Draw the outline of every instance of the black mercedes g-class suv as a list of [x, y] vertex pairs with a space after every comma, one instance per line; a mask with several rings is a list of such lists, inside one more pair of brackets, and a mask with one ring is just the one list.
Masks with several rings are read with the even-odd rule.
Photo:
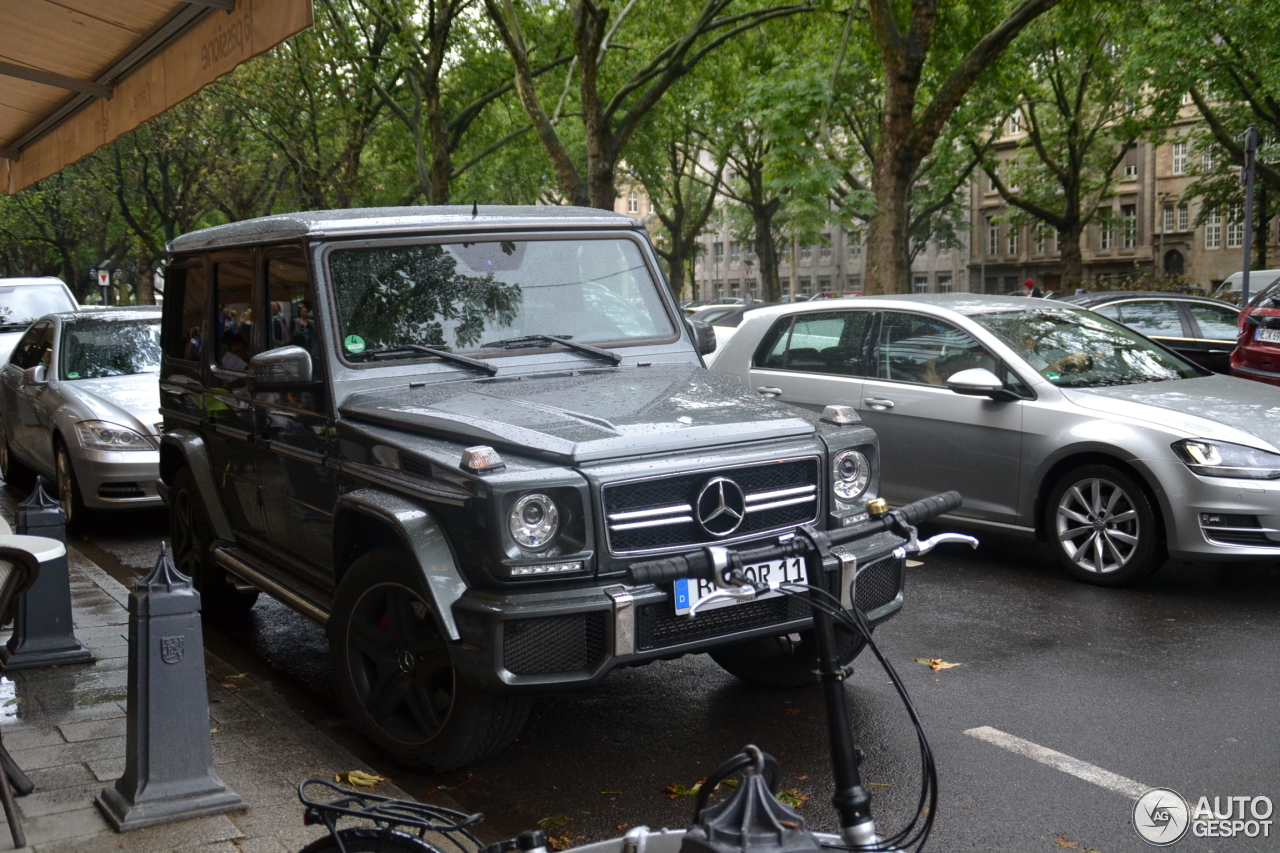
[[[263, 590], [329, 629], [333, 674], [351, 719], [391, 758], [440, 771], [469, 763], [510, 743], [524, 722], [531, 693], [593, 685], [614, 668], [703, 651], [743, 680], [780, 687], [810, 681], [814, 654], [803, 602], [779, 595], [687, 614], [701, 594], [695, 585], [628, 586], [623, 575], [629, 562], [719, 544], [765, 542], [809, 523], [824, 529], [860, 520], [878, 485], [877, 438], [845, 407], [820, 416], [769, 401], [706, 371], [699, 356], [715, 349], [710, 329], [685, 321], [668, 291], [646, 231], [633, 219], [596, 210], [548, 207], [438, 207], [298, 213], [224, 225], [184, 235], [170, 242], [163, 325], [161, 492], [169, 505], [174, 559], [196, 581], [207, 615], [243, 613]], [[860, 543], [854, 597], [875, 624], [901, 608], [904, 564], [898, 538], [883, 536]], [[849, 599], [855, 562], [830, 558], [816, 582]], [[804, 565], [791, 561], [759, 568], [759, 575], [796, 580]], [[862, 644], [847, 636], [844, 651], [851, 660]]]

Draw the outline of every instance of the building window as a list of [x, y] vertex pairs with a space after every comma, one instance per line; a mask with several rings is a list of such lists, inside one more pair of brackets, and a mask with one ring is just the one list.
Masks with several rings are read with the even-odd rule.
[[999, 255], [999, 226], [994, 223], [988, 225], [988, 236], [987, 245], [988, 255]]
[[1126, 249], [1133, 249], [1136, 245], [1137, 210], [1136, 205], [1123, 205], [1121, 208], [1122, 224], [1123, 228], [1122, 233], [1122, 247]]
[[1177, 207], [1177, 231], [1187, 231], [1189, 228], [1189, 208], [1187, 204], [1179, 204]]
[[1138, 170], [1137, 164], [1128, 164], [1124, 166], [1124, 171], [1123, 173], [1125, 178], [1137, 178]]
[[1022, 129], [1021, 114], [1015, 111], [1009, 120], [1009, 134], [1015, 134], [1020, 133]]
[[639, 214], [639, 195], [638, 191], [633, 189], [629, 194], [628, 199], [628, 213], [635, 214]]
[[812, 293], [812, 280], [808, 277], [800, 277], [798, 280], [798, 287], [801, 296], [810, 296]]
[[821, 259], [828, 260], [832, 257], [832, 248], [829, 234], [823, 234], [823, 241], [819, 247], [819, 254]]
[[832, 284], [830, 276], [823, 276], [817, 278], [818, 292], [827, 292], [832, 290]]
[[1185, 174], [1187, 165], [1187, 142], [1175, 142], [1172, 146], [1172, 174], [1179, 175]]
[[800, 246], [800, 260], [811, 260], [812, 256], [812, 246], [809, 244], [804, 244]]
[[1162, 210], [1162, 232], [1166, 233], [1174, 230], [1175, 225], [1174, 210], [1174, 206], [1170, 204], [1164, 204]]
[[927, 275], [916, 275], [913, 279], [913, 293], [929, 293]]
[[1019, 252], [1019, 229], [1011, 227], [1007, 235], [1007, 254], [1016, 256]]
[[1227, 248], [1242, 248], [1245, 230], [1243, 204], [1236, 203], [1231, 205], [1228, 210], [1227, 235]]
[[1047, 247], [1047, 239], [1049, 231], [1048, 227], [1044, 225], [1038, 225], [1035, 229], [1035, 252], [1042, 255], [1046, 253]]
[[862, 255], [863, 239], [860, 232], [855, 231], [849, 233], [847, 237], [848, 241], [848, 254], [850, 258], [857, 258]]
[[714, 264], [720, 264], [724, 262], [724, 243], [719, 241], [713, 243], [713, 250], [712, 255]]
[[730, 296], [735, 297], [741, 297], [741, 282], [738, 280], [730, 280], [729, 284], [730, 292]]
[[733, 263], [737, 263], [741, 261], [741, 244], [736, 241], [730, 242], [730, 261]]
[[790, 278], [780, 281], [780, 288], [782, 296], [789, 296], [791, 292]]
[[1217, 167], [1217, 160], [1215, 155], [1212, 151], [1202, 154], [1201, 163], [1201, 172], [1206, 174], [1214, 171]]
[[757, 280], [754, 277], [747, 280], [749, 298], [753, 300], [757, 298], [758, 286]]
[[1182, 105], [1189, 105], [1193, 103], [1193, 98], [1191, 93], [1188, 91], [1184, 93], [1181, 101]]
[[719, 279], [714, 279], [714, 297], [718, 299], [724, 297], [724, 290], [723, 281]]
[[750, 263], [755, 263], [757, 260], [757, 254], [749, 243], [748, 247], [745, 252], [746, 261]]
[[855, 274], [848, 276], [847, 285], [849, 290], [861, 292], [862, 288], [862, 278], [861, 274]]
[[1222, 229], [1221, 215], [1216, 210], [1207, 214], [1204, 234], [1205, 236], [1205, 249], [1217, 249], [1221, 247]]
[[949, 293], [953, 291], [953, 280], [952, 275], [939, 273], [937, 280], [937, 289], [939, 293]]
[[1102, 208], [1099, 212], [1099, 248], [1102, 250], [1112, 250], [1114, 237], [1113, 228], [1113, 224], [1111, 220], [1111, 210]]

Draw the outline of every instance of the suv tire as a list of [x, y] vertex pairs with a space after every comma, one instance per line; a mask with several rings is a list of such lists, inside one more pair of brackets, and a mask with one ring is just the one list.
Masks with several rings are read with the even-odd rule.
[[[720, 667], [742, 680], [753, 685], [781, 689], [789, 689], [819, 682], [817, 667], [817, 641], [813, 630], [796, 634], [759, 638], [712, 650], [709, 654]], [[840, 666], [848, 665], [862, 652], [866, 644], [863, 639], [837, 628], [836, 635]]]
[[173, 480], [169, 503], [170, 538], [174, 562], [179, 571], [191, 577], [196, 590], [201, 593], [201, 615], [214, 619], [242, 619], [256, 603], [259, 594], [257, 590], [238, 590], [232, 583], [225, 572], [214, 564], [210, 550], [213, 540], [212, 528], [192, 473], [188, 467], [179, 470]]
[[332, 669], [346, 713], [353, 723], [388, 757], [410, 766], [436, 772], [450, 771], [474, 762], [503, 748], [517, 736], [527, 717], [530, 703], [527, 697], [489, 693], [459, 678], [452, 664], [449, 644], [421, 590], [421, 575], [414, 561], [397, 547], [381, 547], [355, 560], [339, 584], [329, 627]]
[[1135, 584], [1145, 579], [1162, 566], [1167, 556], [1160, 526], [1158, 510], [1145, 489], [1134, 477], [1116, 467], [1103, 464], [1088, 464], [1071, 470], [1056, 483], [1045, 506], [1044, 524], [1048, 540], [1060, 567], [1074, 579], [1095, 585], [1113, 587]]

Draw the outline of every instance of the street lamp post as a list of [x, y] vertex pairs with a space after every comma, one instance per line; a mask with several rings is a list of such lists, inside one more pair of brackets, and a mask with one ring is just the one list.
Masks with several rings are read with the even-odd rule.
[[981, 224], [979, 240], [980, 244], [980, 293], [986, 293], [986, 252], [989, 224], [989, 216], [987, 210], [983, 209], [980, 212], [980, 220]]
[[1165, 247], [1165, 199], [1170, 195], [1166, 192], [1161, 192], [1157, 194], [1158, 207], [1158, 215], [1160, 219], [1159, 242], [1159, 254], [1157, 260], [1157, 267], [1160, 279], [1163, 280], [1166, 274], [1164, 261]]

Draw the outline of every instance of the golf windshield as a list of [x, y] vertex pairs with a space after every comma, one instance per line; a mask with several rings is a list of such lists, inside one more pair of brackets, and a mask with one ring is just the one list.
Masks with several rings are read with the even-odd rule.
[[989, 330], [1015, 351], [1033, 368], [1056, 386], [1077, 388], [1122, 385], [1204, 376], [1200, 369], [1165, 350], [1120, 324], [1092, 312], [1063, 307], [972, 314], [971, 319]]
[[0, 330], [7, 330], [17, 327], [25, 328], [38, 318], [46, 314], [67, 311], [74, 311], [77, 307], [64, 288], [56, 283], [48, 285], [18, 285], [0, 286]]
[[[675, 331], [637, 244], [629, 239], [588, 239], [500, 241], [441, 244], [379, 245], [334, 249], [327, 260], [341, 328], [340, 344], [347, 359], [359, 362], [383, 355], [415, 357], [412, 347], [433, 347], [482, 355], [531, 336], [564, 336], [577, 343], [619, 345], [672, 337]], [[549, 342], [530, 340], [529, 345], [547, 346]]]
[[67, 380], [88, 379], [159, 372], [160, 363], [160, 324], [159, 320], [133, 321], [79, 320], [64, 325], [62, 336], [62, 379]]

